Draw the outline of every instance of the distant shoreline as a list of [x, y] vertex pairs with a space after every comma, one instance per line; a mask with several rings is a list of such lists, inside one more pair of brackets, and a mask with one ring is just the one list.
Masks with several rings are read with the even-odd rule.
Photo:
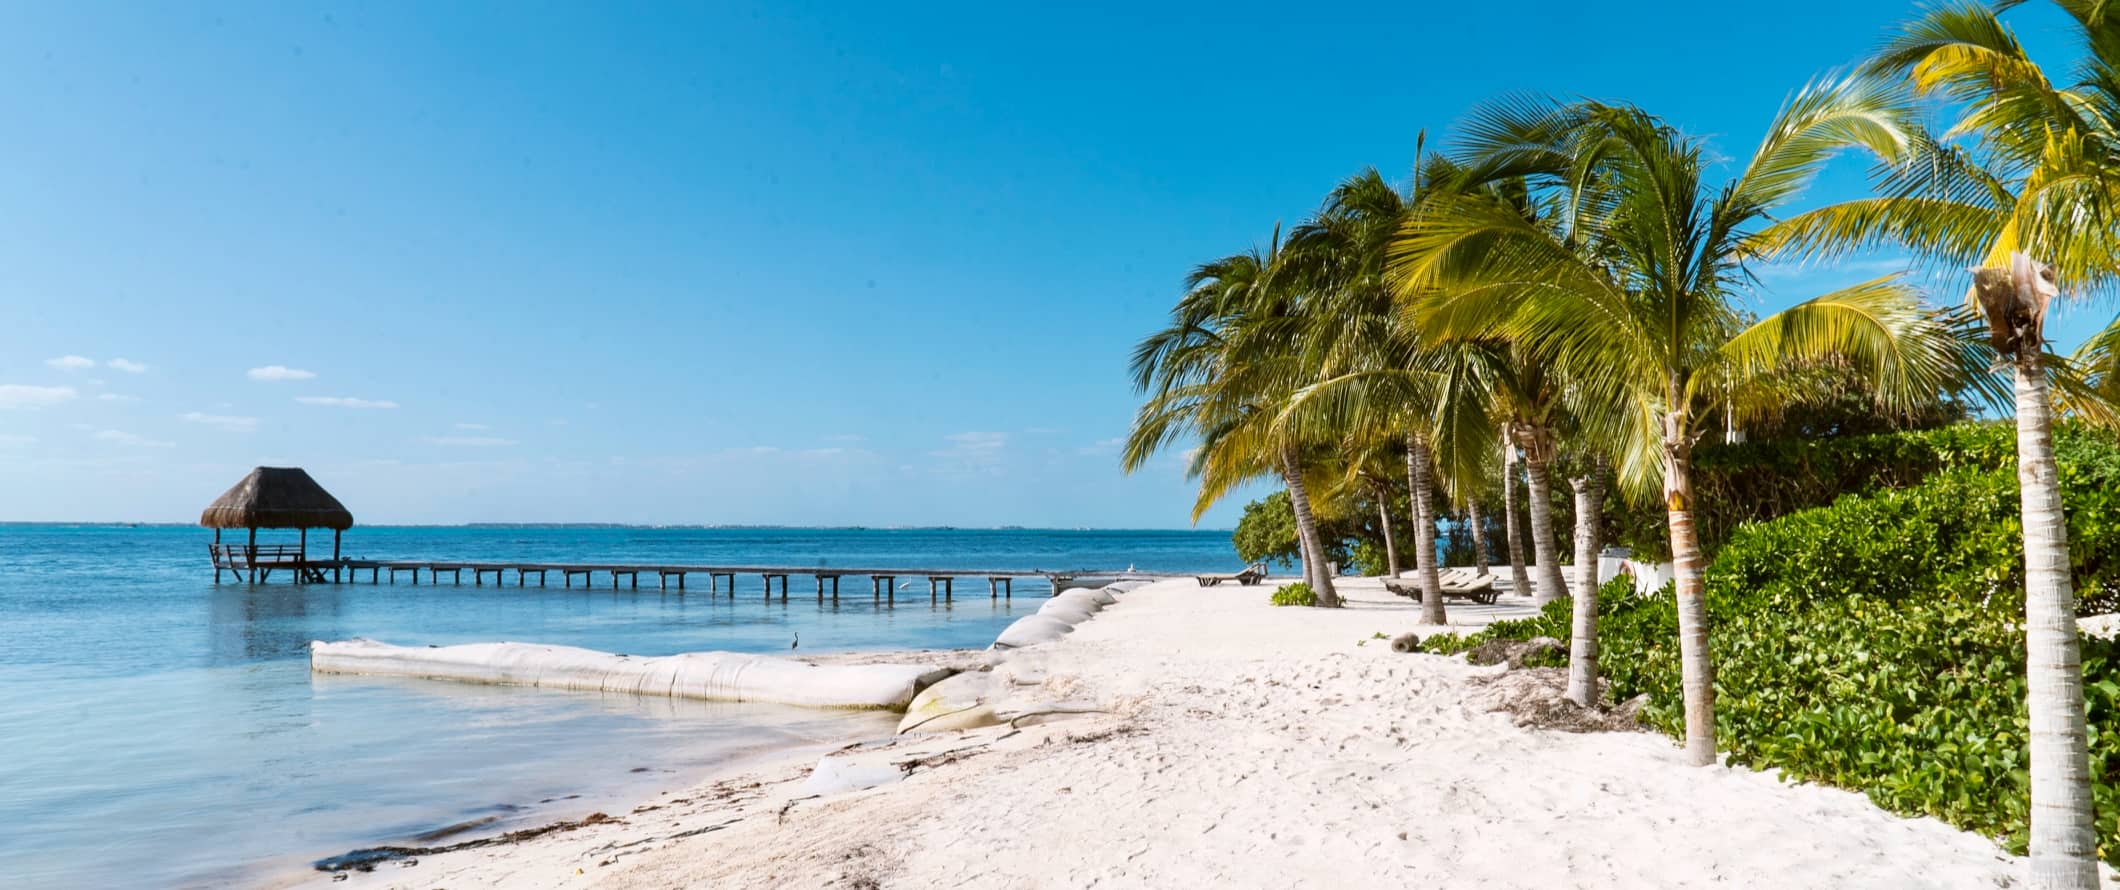
[[[1234, 528], [1173, 528], [974, 526], [924, 525], [892, 526], [821, 526], [753, 524], [668, 524], [589, 522], [469, 522], [465, 523], [397, 523], [361, 524], [360, 528], [459, 529], [607, 529], [652, 530], [868, 531], [889, 532], [926, 531], [1101, 533], [1233, 533]], [[0, 527], [98, 527], [197, 528], [196, 522], [99, 520], [66, 521], [44, 520], [0, 520]]]

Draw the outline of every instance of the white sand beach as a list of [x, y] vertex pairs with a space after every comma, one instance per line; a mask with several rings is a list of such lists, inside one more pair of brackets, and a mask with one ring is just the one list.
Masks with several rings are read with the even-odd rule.
[[[1106, 712], [1034, 726], [908, 736], [848, 753], [845, 762], [904, 779], [849, 793], [810, 797], [802, 787], [815, 757], [785, 760], [663, 795], [604, 821], [530, 840], [379, 864], [373, 872], [312, 876], [310, 886], [399, 888], [958, 887], [974, 888], [1475, 886], [1540, 888], [1741, 887], [1997, 888], [2021, 884], [2025, 865], [1988, 840], [1931, 820], [1894, 817], [1850, 792], [1784, 782], [1753, 770], [1684, 767], [1671, 740], [1649, 733], [1576, 734], [1524, 729], [1478, 705], [1477, 679], [1501, 672], [1438, 656], [1396, 653], [1372, 635], [1420, 631], [1417, 606], [1363, 580], [1346, 583], [1351, 608], [1336, 611], [1269, 607], [1266, 590], [1169, 581], [1131, 592], [1061, 641], [1010, 654], [1009, 670], [1043, 674], [1046, 694]], [[1492, 607], [1451, 604], [1452, 620], [1470, 625], [1530, 610], [1513, 596]]]

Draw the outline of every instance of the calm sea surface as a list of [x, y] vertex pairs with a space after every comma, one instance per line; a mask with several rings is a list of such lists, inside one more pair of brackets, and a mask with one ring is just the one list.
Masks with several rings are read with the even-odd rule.
[[[985, 646], [1007, 623], [1044, 602], [1043, 582], [1019, 583], [1015, 600], [989, 601], [983, 580], [959, 583], [955, 604], [929, 606], [925, 580], [904, 583], [896, 608], [872, 607], [866, 579], [846, 578], [841, 603], [819, 605], [803, 577], [792, 580], [789, 601], [762, 602], [758, 578], [740, 578], [736, 598], [706, 596], [700, 577], [684, 597], [657, 590], [651, 575], [639, 591], [528, 586], [371, 584], [214, 583], [204, 553], [211, 533], [191, 527], [0, 525], [0, 866], [10, 887], [214, 886], [251, 881], [356, 847], [395, 841], [466, 820], [498, 817], [497, 828], [617, 807], [741, 756], [889, 732], [891, 716], [309, 674], [307, 642], [364, 637], [408, 645], [524, 640], [646, 655], [708, 650], [783, 652], [798, 632], [804, 652]], [[1226, 532], [1109, 531], [517, 528], [376, 528], [350, 530], [345, 555], [363, 558], [1059, 569], [1234, 570], [1238, 563]]]

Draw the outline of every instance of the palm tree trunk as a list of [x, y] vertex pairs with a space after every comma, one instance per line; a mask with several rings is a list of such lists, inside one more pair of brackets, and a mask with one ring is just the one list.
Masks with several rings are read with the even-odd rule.
[[1283, 474], [1295, 516], [1300, 540], [1308, 553], [1306, 557], [1306, 575], [1321, 607], [1336, 608], [1342, 604], [1333, 587], [1330, 570], [1323, 559], [1328, 550], [1324, 545], [1298, 465], [1292, 452], [1283, 454]]
[[2029, 717], [2030, 827], [2031, 886], [2044, 890], [2095, 890], [2099, 886], [2078, 633], [2066, 527], [2053, 452], [2051, 411], [2041, 349], [2028, 345], [2020, 349], [2014, 366], [2021, 507], [2026, 568], [2027, 701]]
[[1485, 531], [1478, 498], [1467, 497], [1468, 519], [1471, 529], [1472, 546], [1477, 574], [1484, 576], [1490, 574], [1490, 562]]
[[1399, 573], [1399, 558], [1389, 512], [1389, 490], [1380, 486], [1376, 490], [1380, 523], [1386, 549], [1387, 567], [1386, 577], [1396, 579]]
[[[1685, 755], [1689, 763], [1701, 766], [1712, 765], [1716, 759], [1712, 657], [1709, 648], [1702, 559], [1694, 522], [1690, 467], [1691, 444], [1681, 417], [1668, 411], [1664, 419], [1663, 463], [1665, 496], [1674, 574], [1686, 732]], [[1682, 390], [1674, 377], [1669, 395], [1675, 405]]]
[[1600, 695], [1599, 684], [1597, 630], [1598, 590], [1597, 580], [1598, 552], [1601, 548], [1601, 514], [1604, 497], [1605, 458], [1598, 457], [1587, 475], [1570, 481], [1575, 491], [1577, 584], [1572, 604], [1571, 652], [1566, 698], [1582, 707], [1594, 707]]
[[2099, 879], [2088, 758], [2079, 641], [2066, 528], [2053, 449], [2050, 395], [2043, 365], [2043, 325], [2049, 299], [2057, 294], [2051, 268], [2013, 251], [2008, 268], [1983, 268], [1974, 271], [1974, 293], [1988, 320], [1992, 345], [2013, 363], [2021, 514], [2026, 575], [2025, 610], [2030, 807], [2029, 844], [2031, 885], [2038, 890], [2097, 890]]
[[1409, 433], [1407, 458], [1409, 482], [1412, 488], [1417, 523], [1415, 545], [1416, 571], [1422, 591], [1422, 624], [1444, 625], [1447, 621], [1436, 563], [1435, 519], [1429, 447], [1422, 436]]
[[1526, 443], [1525, 459], [1529, 498], [1529, 522], [1537, 573], [1536, 602], [1542, 606], [1567, 594], [1568, 590], [1560, 566], [1558, 550], [1552, 520], [1550, 472], [1551, 450], [1543, 446], [1543, 436], [1533, 433], [1534, 442]]
[[1521, 523], [1515, 494], [1516, 482], [1516, 448], [1505, 433], [1503, 444], [1503, 477], [1502, 490], [1505, 514], [1505, 535], [1512, 591], [1522, 595], [1530, 595], [1531, 583], [1524, 563], [1520, 527]]

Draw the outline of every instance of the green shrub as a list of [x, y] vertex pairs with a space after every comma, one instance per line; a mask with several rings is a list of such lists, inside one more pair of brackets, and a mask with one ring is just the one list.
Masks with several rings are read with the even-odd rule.
[[[1260, 499], [1247, 503], [1232, 536], [1232, 544], [1244, 563], [1269, 562], [1291, 567], [1300, 561], [1300, 547], [1292, 502], [1285, 491], [1276, 491]], [[1340, 520], [1319, 516], [1319, 531], [1327, 546], [1323, 560], [1349, 565], [1348, 546], [1349, 540], [1367, 540], [1362, 520]]]
[[[1738, 527], [1707, 569], [1706, 584], [1717, 701], [1717, 741], [1734, 763], [1781, 770], [1785, 777], [1857, 789], [1893, 812], [1936, 817], [2023, 850], [2028, 814], [2021, 535], [2012, 451], [1958, 427], [1909, 435], [1940, 465], [1925, 480]], [[1684, 730], [1675, 607], [1669, 589], [1655, 597], [1603, 597], [1600, 610], [1600, 662], [1614, 700], [1646, 693], [1645, 721], [1677, 737]], [[2076, 581], [2087, 611], [2111, 597], [2120, 550], [2120, 449], [2108, 438], [2066, 427], [2056, 441]], [[2101, 858], [2120, 865], [2120, 645], [2087, 637], [2083, 658]]]
[[1389, 568], [1388, 551], [1382, 545], [1361, 539], [1355, 543], [1350, 552], [1351, 566], [1358, 575], [1378, 576], [1387, 574]]
[[1316, 606], [1317, 597], [1314, 591], [1307, 583], [1295, 582], [1279, 588], [1272, 594], [1271, 603], [1276, 606]]
[[1449, 655], [1461, 653], [1479, 645], [1485, 639], [1474, 639], [1480, 635], [1463, 636], [1450, 632], [1431, 635], [1421, 640], [1418, 648], [1421, 652], [1434, 654]]
[[[1696, 506], [1696, 529], [1703, 552], [1713, 558], [1743, 523], [1768, 520], [1802, 510], [1831, 504], [1841, 497], [1917, 485], [1939, 472], [1952, 469], [2005, 470], [2015, 467], [2014, 427], [2007, 422], [1965, 422], [1930, 430], [1861, 436], [1808, 439], [1788, 439], [1730, 445], [1704, 445], [1695, 455], [1693, 481]], [[1660, 504], [1646, 508], [1613, 506], [1614, 542], [1632, 548], [1639, 559], [1669, 560], [1668, 531]], [[2058, 439], [2084, 438], [2085, 432], [2066, 424], [2057, 434]]]

